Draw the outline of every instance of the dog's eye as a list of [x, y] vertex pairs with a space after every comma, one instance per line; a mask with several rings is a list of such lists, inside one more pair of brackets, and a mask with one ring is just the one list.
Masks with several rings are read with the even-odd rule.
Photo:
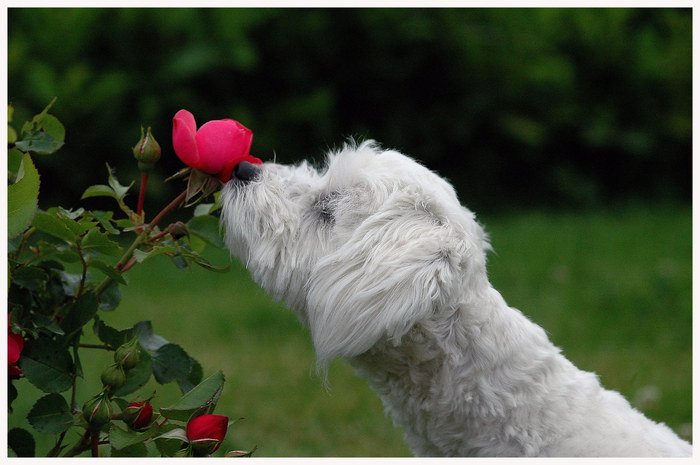
[[334, 221], [334, 208], [340, 193], [334, 191], [317, 200], [311, 208], [318, 214], [321, 221], [328, 224], [332, 224]]

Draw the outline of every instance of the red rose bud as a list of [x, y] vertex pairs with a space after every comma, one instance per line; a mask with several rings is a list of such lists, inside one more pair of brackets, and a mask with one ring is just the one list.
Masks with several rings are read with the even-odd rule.
[[214, 120], [204, 124], [197, 130], [195, 118], [191, 113], [184, 109], [177, 112], [173, 119], [173, 147], [177, 155], [184, 163], [193, 168], [216, 176], [224, 183], [229, 181], [234, 167], [241, 161], [247, 161], [254, 164], [262, 164], [261, 160], [250, 155], [249, 153], [252, 142], [253, 132], [238, 122], [230, 119]]
[[103, 385], [109, 387], [113, 390], [115, 390], [124, 385], [126, 381], [126, 375], [123, 368], [118, 364], [115, 363], [103, 371], [101, 375], [101, 380]]
[[150, 172], [161, 157], [161, 149], [158, 143], [151, 134], [151, 127], [148, 127], [145, 135], [143, 125], [141, 128], [141, 137], [137, 144], [132, 148], [134, 156], [138, 162], [138, 167], [141, 172]]
[[216, 451], [220, 446], [226, 434], [228, 426], [228, 417], [219, 415], [207, 414], [195, 418], [189, 421], [186, 428], [186, 434], [194, 451], [200, 455], [209, 455]]
[[9, 320], [10, 316], [8, 313], [8, 375], [10, 379], [17, 379], [22, 373], [20, 369], [16, 365], [19, 359], [25, 343], [24, 338], [19, 334], [14, 333], [10, 327]]
[[116, 363], [122, 366], [124, 370], [128, 370], [136, 366], [140, 360], [140, 349], [138, 340], [135, 336], [132, 340], [118, 347], [114, 355], [114, 359]]
[[83, 408], [83, 416], [87, 422], [91, 431], [95, 431], [100, 429], [104, 425], [111, 421], [112, 415], [112, 406], [107, 394], [100, 394], [100, 395], [86, 402]]
[[151, 422], [153, 415], [153, 409], [151, 404], [147, 402], [133, 402], [127, 406], [122, 415], [122, 420], [132, 428], [138, 430], [147, 427]]

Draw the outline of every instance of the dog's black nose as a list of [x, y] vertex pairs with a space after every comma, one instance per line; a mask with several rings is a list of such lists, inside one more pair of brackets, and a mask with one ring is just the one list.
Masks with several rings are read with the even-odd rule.
[[256, 179], [259, 173], [259, 166], [246, 161], [242, 161], [234, 167], [233, 172], [233, 176], [237, 179], [241, 181], [247, 182]]

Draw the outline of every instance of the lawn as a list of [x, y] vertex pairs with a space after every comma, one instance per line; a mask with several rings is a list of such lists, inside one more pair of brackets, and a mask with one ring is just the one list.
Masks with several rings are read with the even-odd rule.
[[[684, 435], [690, 436], [692, 389], [692, 212], [690, 207], [663, 207], [645, 208], [636, 206], [596, 212], [556, 213], [523, 213], [481, 219], [490, 235], [495, 252], [490, 254], [489, 271], [491, 281], [510, 303], [546, 329], [551, 339], [580, 368], [598, 373], [604, 386], [618, 390], [653, 419], [665, 422]], [[327, 388], [314, 372], [314, 356], [308, 332], [300, 326], [293, 313], [268, 298], [236, 261], [229, 272], [220, 274], [197, 269], [190, 272], [176, 270], [165, 257], [159, 257], [130, 271], [122, 307], [102, 316], [111, 326], [124, 327], [141, 320], [151, 320], [156, 333], [178, 344], [201, 362], [206, 376], [221, 368], [228, 379], [215, 413], [246, 419], [232, 426], [223, 449], [249, 449], [258, 445], [256, 456], [409, 456], [400, 431], [385, 414], [380, 401], [343, 360], [331, 363]], [[21, 397], [14, 402], [15, 412], [9, 415], [9, 425], [30, 428], [24, 417], [39, 393], [25, 379], [17, 382]], [[180, 395], [174, 385], [160, 386], [151, 381], [143, 391], [158, 389], [155, 404], [165, 406]], [[108, 362], [110, 355], [99, 352], [84, 361], [85, 371], [99, 372]], [[44, 455], [53, 438], [47, 435], [36, 451]], [[226, 253], [212, 257], [220, 263], [228, 261]]]

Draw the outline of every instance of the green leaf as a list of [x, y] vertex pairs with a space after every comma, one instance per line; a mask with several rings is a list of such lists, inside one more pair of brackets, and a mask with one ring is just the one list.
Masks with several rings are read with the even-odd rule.
[[67, 349], [51, 339], [44, 337], [39, 337], [38, 339], [28, 340], [23, 349], [19, 362], [19, 367], [30, 382], [39, 389], [48, 393], [60, 393], [72, 387], [72, 360]]
[[121, 302], [122, 296], [121, 289], [116, 281], [111, 284], [100, 294], [99, 299], [99, 309], [103, 311], [111, 311], [117, 308]]
[[128, 186], [124, 186], [120, 184], [113, 171], [107, 163], [108, 173], [109, 173], [108, 180], [108, 184], [113, 190], [117, 197], [115, 198], [122, 200], [129, 190], [134, 183], [134, 180]]
[[219, 221], [216, 217], [209, 215], [194, 216], [187, 224], [189, 232], [196, 235], [210, 244], [218, 248], [225, 248], [225, 244], [222, 236], [220, 232]]
[[192, 369], [192, 359], [180, 346], [172, 343], [168, 343], [160, 347], [152, 354], [153, 366], [153, 373], [156, 380], [161, 384], [165, 384], [172, 381], [185, 378], [189, 374]]
[[45, 283], [48, 279], [48, 275], [45, 270], [39, 267], [31, 266], [22, 266], [12, 272], [12, 282], [22, 287], [31, 291], [35, 291], [44, 287]]
[[22, 150], [43, 154], [47, 154], [55, 152], [64, 144], [65, 132], [65, 128], [56, 117], [47, 113], [57, 98], [54, 98], [41, 113], [37, 114], [29, 121], [24, 124], [21, 130], [21, 139], [14, 144]]
[[12, 183], [17, 182], [20, 178], [18, 175], [20, 172], [22, 161], [25, 153], [20, 150], [16, 148], [8, 149], [8, 180]]
[[69, 228], [64, 220], [59, 218], [56, 214], [51, 214], [47, 212], [38, 211], [35, 216], [32, 225], [39, 230], [58, 238], [62, 239], [73, 244], [77, 239], [77, 234], [73, 230]]
[[134, 250], [133, 256], [139, 264], [144, 261], [148, 259], [162, 254], [169, 253], [173, 254], [177, 252], [178, 248], [174, 246], [156, 246], [151, 250], [147, 252], [142, 251], [138, 249]]
[[98, 210], [89, 212], [87, 213], [97, 220], [98, 220], [106, 232], [113, 235], [119, 235], [121, 232], [112, 225], [112, 221], [113, 211], [102, 211]]
[[30, 424], [39, 432], [50, 434], [58, 434], [70, 428], [73, 423], [73, 417], [71, 413], [70, 408], [62, 395], [53, 393], [41, 398], [34, 404], [27, 417]]
[[89, 321], [93, 318], [98, 309], [98, 299], [94, 292], [88, 291], [78, 298], [69, 309], [60, 325], [66, 334], [70, 335], [84, 326]]
[[161, 428], [162, 434], [154, 438], [154, 441], [159, 452], [165, 457], [172, 457], [179, 453], [183, 446], [185, 444], [189, 442], [187, 438], [185, 430], [174, 425], [166, 423]]
[[140, 442], [130, 446], [120, 449], [111, 448], [110, 455], [112, 457], [127, 457], [131, 458], [136, 457], [145, 457], [149, 456], [148, 448], [144, 442]]
[[202, 381], [203, 375], [203, 370], [201, 364], [196, 360], [192, 358], [192, 366], [190, 372], [183, 378], [177, 380], [178, 385], [183, 393], [187, 393]]
[[183, 421], [188, 421], [191, 417], [209, 413], [214, 409], [223, 389], [225, 379], [223, 373], [219, 371], [210, 376], [183, 396], [170, 407], [160, 409], [161, 415], [174, 420]]
[[[50, 154], [55, 152], [61, 148], [64, 144], [63, 140], [57, 140], [49, 133], [42, 131], [37, 132], [25, 135], [21, 140], [16, 141], [15, 146], [21, 150], [26, 152], [30, 151], [39, 154]], [[59, 124], [61, 123], [56, 118], [51, 115], [47, 115], [47, 119], [52, 119]]]
[[101, 197], [101, 196], [114, 198], [115, 199], [119, 198], [117, 194], [110, 186], [104, 185], [94, 185], [88, 187], [84, 192], [81, 197], [81, 199], [84, 199], [92, 197]]
[[126, 371], [126, 383], [113, 392], [115, 396], [125, 396], [136, 391], [145, 385], [150, 378], [152, 371], [152, 362], [151, 357], [148, 352], [139, 345], [140, 353], [139, 363], [134, 367]]
[[138, 335], [140, 345], [148, 351], [155, 351], [165, 344], [168, 344], [168, 341], [153, 332], [151, 321], [141, 321], [134, 325], [133, 329], [134, 333]]
[[8, 202], [7, 206], [8, 224], [8, 238], [11, 238], [21, 233], [31, 225], [36, 213], [38, 206], [39, 185], [40, 183], [39, 174], [29, 155], [25, 154], [22, 159], [22, 162], [19, 170], [18, 179], [22, 173], [21, 179], [14, 184], [8, 186]]
[[104, 343], [114, 348], [116, 348], [124, 343], [132, 337], [133, 332], [133, 328], [118, 330], [109, 326], [100, 319], [96, 317], [93, 327], [94, 334]]
[[106, 233], [102, 233], [99, 229], [93, 228], [87, 232], [87, 234], [81, 239], [81, 247], [84, 249], [89, 249], [94, 250], [100, 253], [117, 257], [121, 256], [123, 252], [121, 247], [115, 242], [111, 241]]
[[113, 449], [120, 450], [143, 442], [149, 439], [157, 433], [158, 431], [157, 425], [152, 425], [151, 427], [144, 431], [139, 432], [131, 430], [124, 430], [113, 423], [109, 431], [109, 442]]
[[122, 273], [113, 266], [108, 264], [101, 260], [93, 258], [86, 261], [88, 267], [96, 268], [114, 281], [124, 285], [128, 284], [127, 283]]
[[13, 428], [8, 433], [8, 447], [15, 453], [17, 457], [35, 457], [35, 440], [31, 433], [22, 428]]

